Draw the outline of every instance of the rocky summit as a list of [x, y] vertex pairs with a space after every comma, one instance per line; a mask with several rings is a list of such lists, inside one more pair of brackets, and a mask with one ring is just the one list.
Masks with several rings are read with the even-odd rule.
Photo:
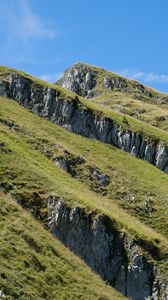
[[0, 67], [0, 218], [1, 229], [0, 250], [0, 299], [109, 299], [156, 300], [168, 300], [168, 132], [168, 96], [142, 84], [101, 68], [81, 63], [77, 63], [67, 69], [59, 80], [52, 84], [40, 80], [26, 73], [4, 66]]
[[127, 79], [117, 74], [98, 67], [93, 66], [81, 63], [76, 63], [65, 71], [60, 79], [55, 82], [55, 84], [72, 91], [86, 98], [94, 98], [95, 96], [102, 95], [104, 91], [118, 91], [130, 94], [135, 93], [151, 98], [155, 99], [155, 101], [159, 99], [163, 101], [168, 102], [168, 96], [163, 94], [161, 95], [151, 88], [145, 86], [137, 81]]

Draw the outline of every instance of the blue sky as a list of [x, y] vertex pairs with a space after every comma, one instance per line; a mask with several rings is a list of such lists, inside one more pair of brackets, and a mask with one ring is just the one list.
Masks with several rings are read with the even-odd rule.
[[0, 64], [14, 67], [23, 70], [46, 80], [53, 81], [62, 73], [65, 68], [74, 63], [80, 61], [103, 67], [109, 70], [123, 74], [127, 77], [134, 78], [148, 85], [164, 91], [168, 92], [168, 0], [58, 0], [0, 0], [0, 38], [1, 42], [0, 53]]

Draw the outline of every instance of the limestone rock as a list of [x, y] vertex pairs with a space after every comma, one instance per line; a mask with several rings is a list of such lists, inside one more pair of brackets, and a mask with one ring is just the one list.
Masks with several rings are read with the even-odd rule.
[[67, 89], [80, 95], [84, 97], [89, 98], [93, 97], [93, 94], [91, 90], [93, 89], [96, 84], [96, 82], [95, 78], [96, 72], [92, 70], [88, 67], [84, 65], [80, 64], [82, 65], [75, 64], [73, 68], [67, 69], [61, 79], [56, 82], [57, 85], [61, 85], [62, 87]]
[[128, 89], [127, 80], [123, 78], [116, 75], [117, 76], [105, 77], [104, 80], [104, 87], [111, 90], [115, 90], [113, 89], [124, 92], [128, 91]]
[[91, 171], [91, 173], [96, 180], [100, 183], [100, 185], [104, 187], [108, 185], [109, 183], [109, 177], [105, 174], [101, 173], [100, 170], [96, 169], [97, 168], [92, 168]]
[[132, 247], [130, 252], [131, 254], [130, 263], [128, 267], [127, 276], [127, 297], [131, 299], [141, 300], [142, 299], [148, 299], [151, 295], [151, 287], [153, 284], [153, 273], [152, 266], [149, 264], [147, 262], [143, 256], [139, 254], [139, 250], [137, 246], [133, 246], [135, 247]]
[[130, 299], [135, 300], [145, 300], [149, 299], [157, 300], [161, 299], [166, 300], [168, 285], [164, 282], [160, 282], [157, 278], [153, 264], [147, 261], [140, 247], [132, 240], [116, 230], [111, 220], [102, 215], [97, 215], [93, 212], [91, 213], [87, 213], [79, 207], [70, 208], [66, 206], [64, 200], [55, 200], [52, 196], [48, 200], [48, 209], [49, 213], [48, 218], [48, 224], [50, 231], [74, 252], [78, 255], [94, 270], [104, 279]]

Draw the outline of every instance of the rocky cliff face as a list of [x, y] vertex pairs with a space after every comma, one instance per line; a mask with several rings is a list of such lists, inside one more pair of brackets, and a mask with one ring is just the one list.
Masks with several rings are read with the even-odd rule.
[[156, 272], [153, 264], [148, 262], [141, 249], [134, 240], [132, 240], [125, 235], [117, 231], [111, 220], [102, 215], [97, 215], [94, 213], [87, 214], [79, 207], [70, 208], [65, 205], [64, 201], [55, 199], [54, 197], [49, 197], [48, 202], [48, 209], [49, 213], [48, 220], [48, 224], [50, 231], [74, 252], [78, 255], [94, 270], [105, 280], [127, 297], [134, 300], [140, 300], [151, 299], [156, 300], [161, 299], [168, 300], [168, 287], [157, 279]]
[[39, 86], [34, 85], [33, 81], [15, 73], [9, 76], [8, 81], [0, 81], [0, 96], [12, 98], [29, 109], [34, 113], [40, 116], [47, 118], [69, 130], [76, 133], [90, 138], [94, 138], [105, 143], [111, 144], [126, 152], [128, 152], [132, 155], [145, 160], [154, 165], [168, 174], [168, 148], [160, 141], [150, 140], [144, 137], [140, 133], [122, 129], [120, 125], [116, 124], [112, 119], [100, 115], [94, 111], [82, 106], [79, 100], [70, 98], [67, 100], [63, 99], [62, 95], [58, 90], [47, 87]]

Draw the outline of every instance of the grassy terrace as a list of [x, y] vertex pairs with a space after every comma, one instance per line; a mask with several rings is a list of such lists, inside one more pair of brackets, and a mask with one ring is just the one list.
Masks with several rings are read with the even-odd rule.
[[[69, 205], [79, 205], [83, 207], [88, 211], [93, 210], [107, 215], [112, 219], [114, 224], [117, 228], [140, 241], [144, 248], [150, 252], [150, 248], [154, 247], [160, 251], [160, 256], [166, 259], [168, 252], [166, 217], [162, 210], [165, 204], [165, 197], [167, 194], [167, 176], [146, 162], [138, 160], [108, 145], [103, 145], [102, 143], [84, 138], [68, 132], [61, 128], [49, 122], [34, 115], [27, 110], [11, 100], [0, 98], [0, 118], [1, 122], [0, 129], [0, 139], [1, 143], [0, 152], [0, 181], [5, 190], [11, 193], [12, 196], [18, 200], [22, 200], [22, 204], [33, 212], [36, 207], [38, 211], [38, 217], [45, 220], [45, 200], [48, 194], [52, 194], [65, 199]], [[59, 154], [63, 148], [71, 152], [75, 155], [82, 155], [87, 161], [87, 165], [82, 167], [84, 172], [88, 165], [95, 165], [105, 172], [111, 167], [110, 179], [118, 178], [117, 189], [122, 189], [124, 183], [128, 194], [131, 186], [137, 194], [143, 191], [152, 193], [154, 205], [157, 213], [150, 217], [147, 214], [146, 223], [149, 218], [149, 222], [150, 227], [142, 223], [138, 218], [131, 215], [123, 209], [114, 201], [112, 192], [107, 191], [107, 196], [101, 196], [91, 190], [85, 177], [77, 179], [72, 177], [62, 170], [54, 166], [53, 162], [46, 157], [42, 149], [46, 145]], [[5, 125], [5, 121], [13, 122], [14, 128], [10, 129]], [[34, 200], [33, 196], [35, 192], [39, 195], [38, 201]], [[166, 274], [166, 266], [164, 262], [163, 274]], [[138, 206], [137, 201], [134, 206]], [[134, 209], [130, 207], [130, 212]]]
[[125, 130], [131, 130], [135, 132], [141, 132], [142, 135], [146, 138], [152, 141], [155, 141], [162, 140], [164, 144], [168, 146], [168, 134], [161, 129], [157, 128], [152, 127], [154, 126], [147, 125], [143, 122], [139, 120], [134, 119], [133, 117], [129, 116], [126, 117], [128, 122], [127, 125], [124, 121], [124, 114], [113, 111], [85, 99], [81, 97], [77, 97], [76, 94], [75, 94], [55, 85], [47, 83], [36, 78], [23, 72], [10, 68], [4, 66], [0, 66], [0, 79], [2, 80], [6, 80], [8, 76], [12, 73], [16, 73], [24, 76], [24, 77], [29, 79], [33, 81], [33, 85], [37, 88], [49, 86], [48, 87], [55, 89], [59, 91], [62, 97], [62, 100], [66, 101], [69, 100], [78, 101], [81, 106], [85, 109], [87, 109], [91, 110], [94, 114], [98, 114], [98, 115], [110, 118], [122, 128]]
[[168, 105], [166, 104], [153, 103], [153, 105], [147, 98], [146, 102], [142, 101], [135, 96], [131, 94], [129, 96], [128, 94], [117, 91], [108, 91], [106, 90], [98, 96], [95, 97], [91, 99], [91, 101], [98, 105], [100, 105], [105, 108], [111, 110], [125, 114], [131, 116], [136, 119], [140, 120], [146, 123], [155, 127], [156, 128], [157, 127], [166, 131], [168, 131]]
[[105, 283], [82, 262], [79, 258], [74, 255], [67, 249], [37, 222], [29, 213], [25, 211], [17, 204], [13, 200], [10, 196], [7, 196], [0, 192], [0, 228], [1, 232], [0, 247], [0, 285], [1, 289], [5, 294], [7, 300], [18, 299], [31, 300], [38, 299], [36, 300], [44, 299], [53, 300], [57, 299], [61, 300], [72, 299], [110, 299], [118, 300], [120, 299], [126, 299]]

